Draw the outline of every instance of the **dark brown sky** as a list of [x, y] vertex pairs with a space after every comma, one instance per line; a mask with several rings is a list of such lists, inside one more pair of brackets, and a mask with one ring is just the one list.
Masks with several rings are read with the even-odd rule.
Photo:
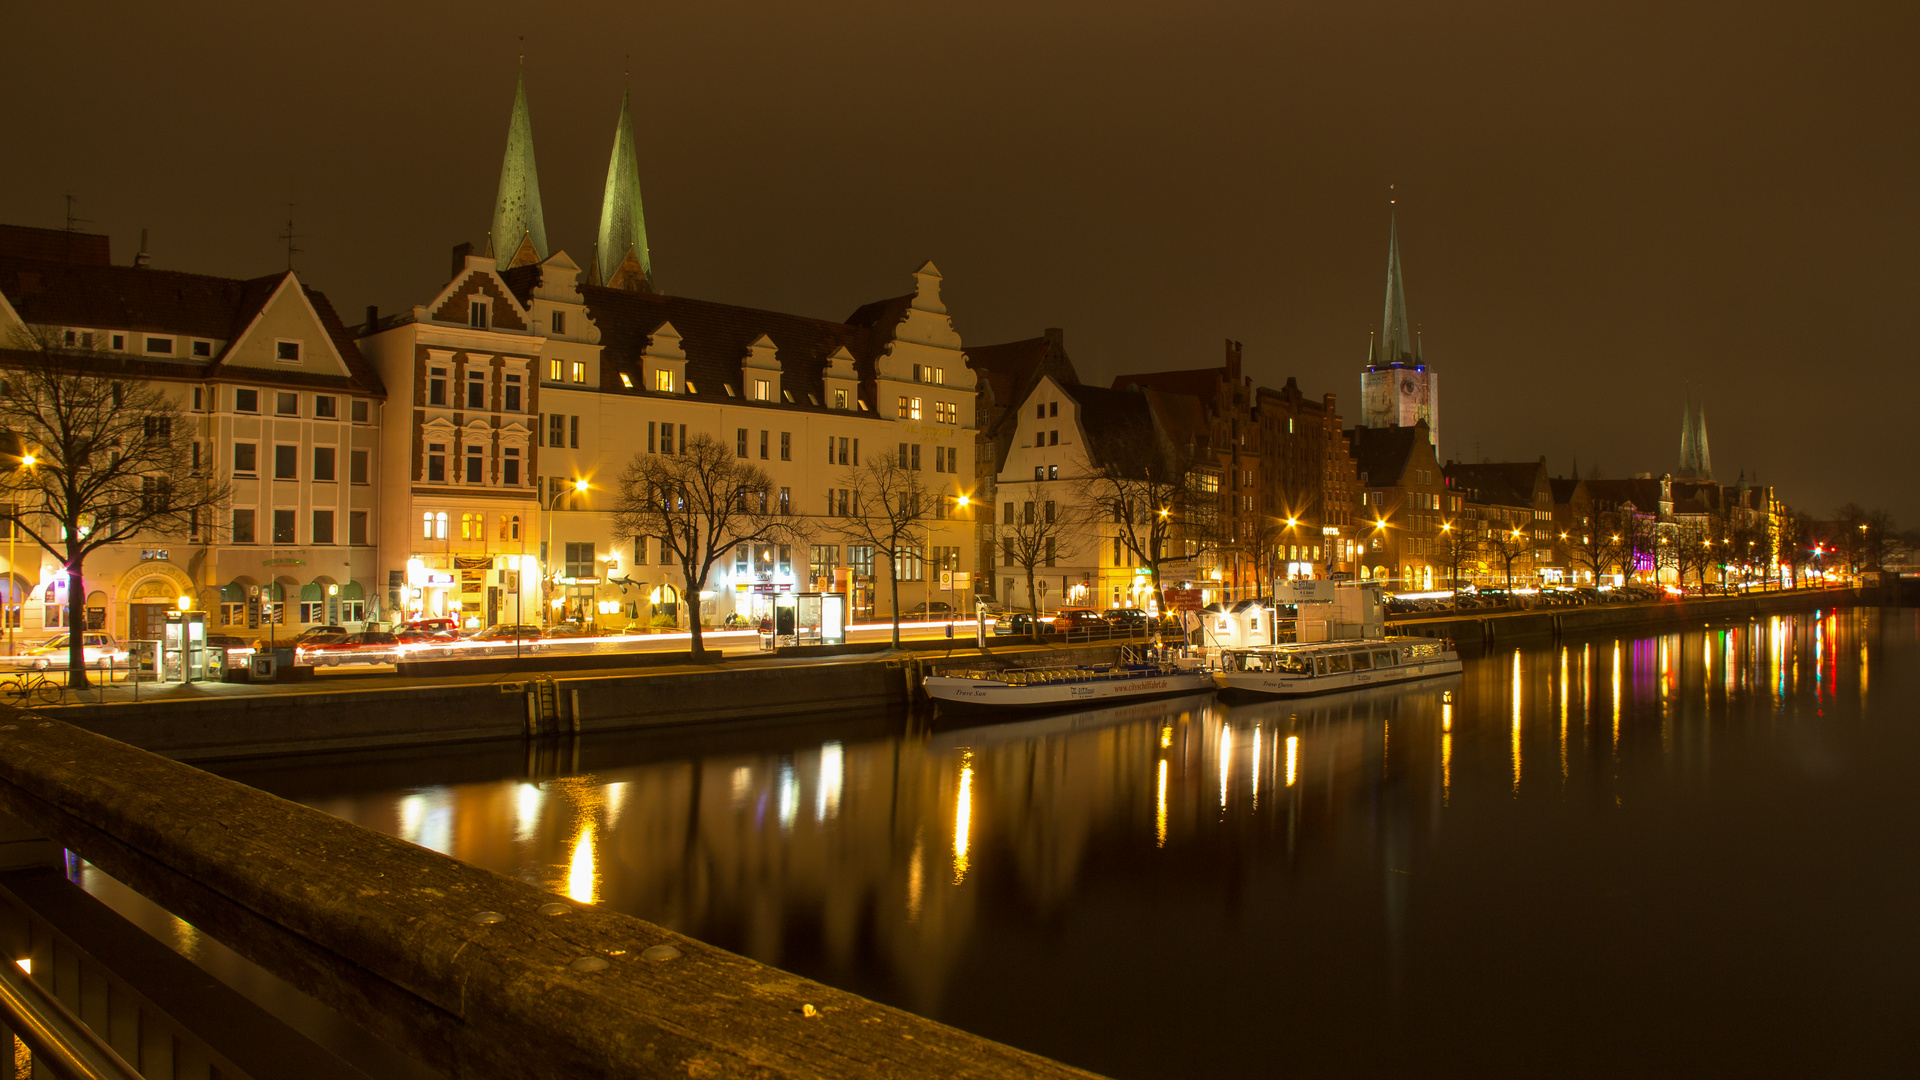
[[485, 234], [512, 93], [517, 34], [526, 33], [526, 67], [550, 238], [586, 262], [628, 52], [655, 273], [671, 292], [841, 319], [862, 301], [903, 292], [920, 260], [938, 261], [958, 328], [969, 343], [1011, 339], [1059, 324], [1084, 375], [1217, 363], [1223, 337], [1244, 341], [1250, 375], [1339, 394], [1351, 418], [1369, 334], [1381, 321], [1388, 184], [1397, 184], [1410, 313], [1442, 378], [1442, 456], [1597, 461], [1607, 475], [1675, 466], [1684, 381], [1705, 388], [1715, 469], [1728, 482], [1745, 466], [1818, 513], [1850, 498], [1889, 506], [1907, 525], [1920, 524], [1920, 485], [1911, 480], [1920, 381], [1914, 362], [1919, 5], [1728, 3], [913, 3], [489, 4], [158, 5], [11, 4], [3, 17], [9, 163], [0, 170], [0, 221], [58, 227], [68, 191], [124, 261], [147, 226], [156, 265], [237, 276], [277, 269], [285, 202], [295, 201], [302, 273], [347, 315], [425, 302], [444, 280], [449, 246]]

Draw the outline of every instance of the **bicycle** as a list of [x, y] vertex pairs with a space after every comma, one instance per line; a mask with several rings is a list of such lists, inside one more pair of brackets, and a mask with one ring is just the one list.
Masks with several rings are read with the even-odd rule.
[[37, 669], [22, 672], [10, 679], [0, 680], [0, 699], [17, 709], [29, 709], [37, 705], [54, 705], [61, 699], [62, 686]]

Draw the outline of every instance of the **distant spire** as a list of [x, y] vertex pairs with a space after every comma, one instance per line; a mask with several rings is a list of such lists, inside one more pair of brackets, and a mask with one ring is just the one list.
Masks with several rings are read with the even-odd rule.
[[1703, 401], [1696, 405], [1689, 386], [1686, 393], [1686, 402], [1684, 407], [1679, 468], [1675, 475], [1681, 479], [1712, 480], [1712, 472]]
[[525, 253], [530, 252], [535, 261], [545, 260], [549, 252], [545, 230], [529, 113], [522, 74], [517, 80], [515, 98], [509, 126], [490, 238], [490, 245], [498, 267], [503, 269], [525, 260]]
[[651, 292], [652, 275], [638, 172], [636, 147], [632, 132], [630, 93], [624, 93], [608, 168], [599, 226], [596, 258], [599, 282], [611, 287]]
[[1389, 263], [1387, 277], [1387, 287], [1379, 349], [1379, 362], [1386, 363], [1412, 359], [1415, 346], [1409, 330], [1397, 237], [1397, 218], [1390, 215]]

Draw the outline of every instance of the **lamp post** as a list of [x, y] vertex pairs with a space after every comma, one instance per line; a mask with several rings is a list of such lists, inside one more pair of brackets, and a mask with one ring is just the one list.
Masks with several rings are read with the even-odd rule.
[[[547, 536], [543, 546], [542, 577], [543, 582], [551, 582], [552, 575], [551, 568], [552, 564], [551, 555], [553, 524], [553, 517], [557, 512], [557, 503], [559, 498], [566, 495], [584, 493], [590, 488], [585, 478], [576, 478], [570, 489], [563, 487], [550, 498], [547, 510], [546, 532]], [[543, 623], [551, 624], [551, 604], [549, 598], [543, 617]], [[519, 637], [516, 629], [516, 643]]]
[[[16, 558], [20, 508], [17, 499], [17, 485], [15, 489], [16, 497], [9, 519], [9, 543], [7, 597], [7, 608], [5, 615], [7, 622], [7, 651], [10, 656], [15, 652], [15, 629], [22, 607], [21, 597], [16, 595], [17, 583], [21, 578], [17, 571]], [[33, 469], [36, 459], [31, 453], [22, 454], [17, 468]]]

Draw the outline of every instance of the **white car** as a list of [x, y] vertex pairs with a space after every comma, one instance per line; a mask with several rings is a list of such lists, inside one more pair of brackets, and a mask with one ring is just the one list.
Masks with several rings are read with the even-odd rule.
[[[67, 667], [69, 662], [70, 635], [63, 634], [27, 649], [20, 658], [21, 665], [38, 670]], [[111, 635], [103, 632], [84, 632], [82, 645], [84, 662], [89, 667], [125, 662], [128, 654]]]

